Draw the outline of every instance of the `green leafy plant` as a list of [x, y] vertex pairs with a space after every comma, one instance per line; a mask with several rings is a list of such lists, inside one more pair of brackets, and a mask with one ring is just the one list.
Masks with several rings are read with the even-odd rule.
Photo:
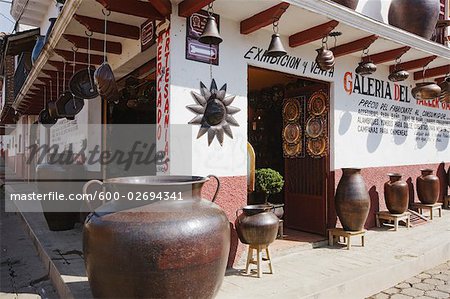
[[267, 205], [268, 198], [271, 194], [275, 194], [280, 192], [284, 185], [284, 180], [281, 174], [273, 169], [268, 168], [256, 169], [255, 175], [256, 191], [265, 193], [265, 202]]

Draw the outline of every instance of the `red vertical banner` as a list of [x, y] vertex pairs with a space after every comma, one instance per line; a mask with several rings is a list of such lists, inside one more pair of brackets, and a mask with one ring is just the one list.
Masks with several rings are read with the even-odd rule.
[[157, 131], [156, 136], [157, 140], [156, 145], [158, 152], [164, 152], [164, 158], [162, 159], [165, 163], [157, 165], [157, 174], [169, 174], [169, 121], [170, 79], [170, 26], [166, 30], [160, 33], [157, 39], [157, 72], [156, 76], [157, 92], [157, 107], [156, 111], [157, 115]]

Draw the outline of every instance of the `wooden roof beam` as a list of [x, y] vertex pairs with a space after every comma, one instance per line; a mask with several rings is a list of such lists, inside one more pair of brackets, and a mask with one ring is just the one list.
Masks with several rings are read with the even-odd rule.
[[185, 0], [178, 4], [178, 15], [181, 17], [188, 17], [192, 15], [194, 13], [200, 10], [214, 1], [215, 0]]
[[436, 56], [430, 56], [428, 57], [427, 57], [415, 60], [404, 62], [397, 65], [398, 66], [392, 65], [390, 67], [390, 72], [394, 72], [396, 68], [400, 70], [410, 70], [422, 68], [424, 67], [438, 57]]
[[442, 83], [446, 78], [446, 76], [441, 77], [437, 78], [434, 80], [434, 81], [439, 84], [440, 83]]
[[[108, 20], [107, 31], [108, 35], [116, 36], [130, 39], [139, 40], [140, 38], [140, 28], [136, 26], [109, 21]], [[75, 14], [74, 19], [78, 21], [82, 25], [86, 27], [90, 31], [98, 33], [104, 33], [104, 20], [99, 19]]]
[[163, 20], [166, 16], [161, 15], [150, 2], [145, 2], [137, 0], [129, 0], [125, 1], [121, 0], [95, 0], [108, 10], [115, 12], [121, 13], [138, 17], [155, 20]]
[[329, 34], [340, 22], [333, 20], [328, 22], [308, 29], [294, 34], [289, 37], [289, 47], [297, 47], [302, 45], [307, 44], [316, 40], [321, 39]]
[[248, 18], [240, 22], [240, 34], [249, 34], [260, 29], [273, 23], [274, 19], [278, 19], [285, 13], [289, 6], [289, 3], [283, 2], [278, 4]]
[[[56, 68], [61, 71], [63, 71], [64, 67], [64, 63], [59, 61], [53, 61], [49, 60], [48, 63], [50, 65]], [[77, 71], [86, 67], [87, 61], [85, 64], [84, 62], [82, 63], [79, 62], [75, 64], [75, 71]], [[73, 65], [72, 61], [67, 61], [66, 64], [66, 71], [68, 71], [72, 72], [73, 70]]]
[[[73, 57], [73, 52], [71, 51], [63, 50], [59, 49], [55, 49], [54, 52], [68, 61], [69, 61], [74, 58]], [[90, 54], [90, 60], [91, 64], [96, 65], [100, 65], [104, 62], [104, 57], [101, 55], [94, 54]], [[88, 54], [86, 53], [81, 53], [77, 52], [76, 57], [77, 61], [81, 61], [87, 64], [88, 60]]]
[[366, 61], [370, 60], [374, 63], [377, 64], [384, 63], [389, 61], [393, 61], [400, 58], [403, 55], [408, 51], [410, 50], [410, 47], [406, 46], [404, 47], [403, 47], [387, 51], [374, 54], [364, 57], [364, 61]]
[[349, 43], [341, 45], [338, 46], [330, 49], [334, 54], [335, 58], [339, 57], [356, 52], [361, 51], [367, 48], [374, 42], [378, 39], [378, 35], [371, 35]]
[[450, 74], [450, 64], [442, 66], [441, 66], [428, 69], [425, 70], [425, 72], [420, 71], [416, 72], [414, 72], [414, 80], [418, 80], [435, 77], [448, 74], [449, 72]]
[[154, 7], [155, 10], [159, 12], [159, 14], [167, 18], [168, 17], [169, 17], [172, 11], [172, 6], [170, 0], [148, 0], [150, 4]]
[[[63, 34], [64, 38], [78, 48], [83, 49], [88, 49], [88, 38], [86, 37], [68, 34]], [[122, 44], [119, 42], [106, 41], [106, 52], [109, 53], [118, 55], [122, 54]], [[91, 50], [95, 51], [104, 52], [104, 40], [92, 38], [90, 40], [90, 46]]]

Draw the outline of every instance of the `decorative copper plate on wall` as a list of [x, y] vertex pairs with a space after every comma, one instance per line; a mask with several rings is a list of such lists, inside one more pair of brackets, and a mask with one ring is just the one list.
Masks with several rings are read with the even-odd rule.
[[308, 139], [307, 144], [307, 150], [309, 155], [314, 158], [320, 158], [325, 156], [326, 155], [327, 143], [326, 137], [318, 137], [320, 138]]
[[298, 101], [295, 99], [289, 99], [284, 102], [283, 112], [284, 120], [288, 122], [295, 121], [299, 120], [300, 114], [300, 110]]
[[313, 94], [310, 98], [308, 102], [308, 109], [311, 114], [316, 115], [316, 116], [321, 115], [326, 112], [327, 108], [327, 104], [328, 98], [326, 94], [322, 91], [318, 91]]
[[320, 136], [324, 131], [324, 122], [322, 118], [318, 117], [312, 117], [308, 119], [305, 130], [307, 135], [312, 138], [316, 138]]
[[287, 158], [295, 158], [299, 156], [301, 154], [302, 150], [302, 143], [300, 142], [296, 144], [293, 144], [283, 143], [283, 149], [284, 157]]
[[299, 124], [294, 123], [290, 123], [286, 125], [283, 130], [283, 139], [286, 143], [295, 144], [299, 143], [301, 139], [301, 129], [299, 125]]

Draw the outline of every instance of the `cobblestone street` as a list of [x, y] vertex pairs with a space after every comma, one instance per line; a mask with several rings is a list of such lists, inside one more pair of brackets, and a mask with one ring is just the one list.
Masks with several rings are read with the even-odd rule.
[[450, 298], [450, 261], [446, 261], [448, 262], [432, 269], [424, 272], [397, 285], [371, 297], [368, 299], [408, 299], [412, 298], [416, 299], [441, 298]]

